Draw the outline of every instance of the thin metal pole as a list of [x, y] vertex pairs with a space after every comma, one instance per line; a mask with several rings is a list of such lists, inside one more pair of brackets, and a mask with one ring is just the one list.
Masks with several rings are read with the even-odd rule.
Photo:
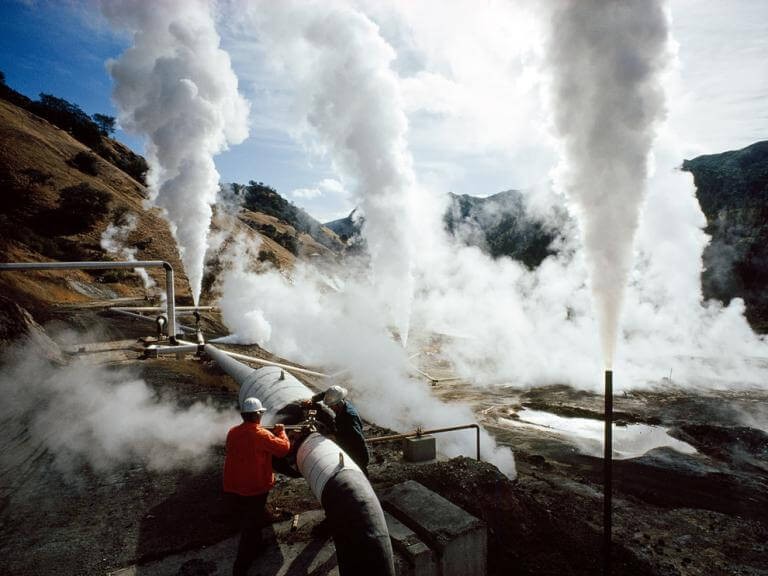
[[[266, 360], [229, 351], [214, 347], [209, 344], [206, 345], [222, 353], [235, 359], [248, 361], [267, 366], [275, 366], [292, 372], [324, 378], [329, 378], [329, 375], [315, 371], [301, 368], [295, 366]], [[195, 344], [191, 342], [183, 340], [179, 340], [180, 343], [185, 344]]]
[[604, 477], [603, 500], [603, 576], [611, 576], [612, 517], [612, 434], [613, 412], [613, 375], [611, 370], [606, 370], [605, 374], [604, 443]]
[[367, 439], [366, 442], [370, 444], [397, 440], [412, 437], [417, 437], [422, 435], [462, 430], [472, 428], [476, 429], [476, 440], [477, 460], [480, 461], [480, 427], [476, 424], [468, 424], [470, 425], [465, 425], [443, 428], [424, 430], [420, 429], [412, 432], [378, 437]]
[[166, 306], [167, 304], [168, 330], [168, 336], [172, 344], [176, 344], [176, 330], [175, 307], [175, 298], [174, 275], [172, 267], [168, 263], [165, 267], [166, 273], [167, 299]]
[[[166, 312], [165, 308], [161, 306], [111, 306], [109, 310], [120, 310], [134, 312]], [[213, 306], [175, 306], [176, 315], [178, 316], [179, 312], [210, 311], [217, 311], [219, 307]]]
[[168, 335], [173, 344], [176, 340], [175, 299], [174, 277], [173, 269], [169, 262], [162, 261], [83, 261], [79, 262], [35, 262], [13, 263], [0, 263], [0, 271], [47, 270], [92, 269], [115, 269], [163, 267], [166, 271], [167, 312], [168, 322]]

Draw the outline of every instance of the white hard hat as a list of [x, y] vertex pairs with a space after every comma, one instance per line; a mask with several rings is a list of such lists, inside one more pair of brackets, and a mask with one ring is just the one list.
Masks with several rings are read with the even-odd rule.
[[266, 412], [266, 408], [264, 408], [261, 402], [258, 398], [253, 397], [249, 397], [244, 400], [241, 407], [241, 413], [262, 413]]
[[339, 403], [346, 397], [347, 393], [347, 389], [337, 385], [333, 385], [327, 389], [325, 393], [323, 398], [324, 402], [327, 406], [331, 406], [335, 405]]

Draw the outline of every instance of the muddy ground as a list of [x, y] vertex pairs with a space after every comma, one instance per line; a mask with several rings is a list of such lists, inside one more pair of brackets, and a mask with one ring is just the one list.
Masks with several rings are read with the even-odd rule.
[[[693, 394], [675, 389], [618, 396], [615, 402], [618, 421], [664, 425], [676, 437], [698, 449], [688, 456], [669, 448], [657, 448], [638, 458], [614, 461], [614, 573], [646, 575], [768, 575], [768, 434], [745, 425], [739, 415], [765, 405], [767, 394], [759, 392]], [[17, 575], [104, 574], [125, 566], [145, 564], [184, 550], [192, 552], [222, 541], [236, 532], [220, 491], [223, 445], [219, 445], [191, 471], [151, 472], [139, 461], [113, 467], [109, 472], [96, 472], [86, 466], [62, 473], [47, 446], [33, 442], [22, 417], [3, 420], [0, 484], [0, 573]], [[371, 482], [378, 491], [409, 478], [417, 480], [483, 520], [489, 528], [489, 575], [599, 575], [602, 532], [602, 461], [578, 452], [566, 437], [538, 429], [503, 425], [523, 407], [565, 415], [600, 419], [602, 397], [561, 386], [497, 391], [497, 397], [477, 396], [460, 381], [435, 386], [435, 393], [447, 400], [460, 398], [473, 404], [479, 420], [499, 441], [515, 449], [518, 476], [510, 481], [493, 466], [467, 457], [421, 465], [403, 463], [397, 444], [372, 445]], [[64, 350], [66, 356], [136, 370], [156, 391], [185, 405], [199, 399], [235, 410], [237, 385], [206, 359], [141, 359], [136, 339], [151, 332], [145, 324], [96, 311], [60, 311], [48, 332], [53, 334], [65, 327], [98, 334]], [[320, 507], [303, 480], [280, 477], [268, 503], [272, 520], [278, 521]], [[203, 563], [188, 574], [218, 574], [215, 568]], [[365, 432], [371, 437], [391, 432], [368, 424]], [[219, 327], [214, 320], [207, 327], [214, 331]]]

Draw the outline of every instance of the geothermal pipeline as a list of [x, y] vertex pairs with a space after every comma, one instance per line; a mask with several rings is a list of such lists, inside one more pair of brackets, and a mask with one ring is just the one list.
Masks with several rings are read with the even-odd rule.
[[[297, 451], [293, 446], [291, 453], [295, 453], [297, 469], [307, 481], [313, 493], [323, 506], [332, 531], [337, 556], [340, 576], [353, 576], [364, 574], [371, 576], [395, 576], [392, 546], [382, 508], [367, 478], [353, 460], [334, 442], [317, 432], [310, 432], [306, 437], [293, 443], [298, 445]], [[290, 426], [298, 424], [301, 417], [301, 402], [312, 397], [312, 391], [286, 371], [276, 366], [254, 369], [234, 359], [210, 344], [205, 344], [204, 351], [240, 385], [239, 400], [241, 404], [248, 397], [258, 397], [267, 409], [262, 421], [265, 428], [279, 423]]]
[[175, 343], [176, 333], [174, 272], [170, 263], [163, 261], [86, 261], [82, 262], [30, 262], [0, 263], [0, 271], [51, 270], [77, 270], [143, 268], [155, 268], [162, 267], [166, 272], [167, 311], [167, 332], [170, 340]]

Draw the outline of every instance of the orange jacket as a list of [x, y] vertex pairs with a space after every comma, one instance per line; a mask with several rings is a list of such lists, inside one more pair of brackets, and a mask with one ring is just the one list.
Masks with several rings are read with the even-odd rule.
[[272, 471], [272, 455], [279, 457], [285, 456], [290, 451], [290, 443], [284, 431], [278, 435], [274, 435], [256, 423], [248, 422], [243, 423], [229, 430], [226, 441], [226, 453], [224, 467], [224, 491], [245, 496], [249, 496], [267, 493], [274, 486], [274, 475]]

